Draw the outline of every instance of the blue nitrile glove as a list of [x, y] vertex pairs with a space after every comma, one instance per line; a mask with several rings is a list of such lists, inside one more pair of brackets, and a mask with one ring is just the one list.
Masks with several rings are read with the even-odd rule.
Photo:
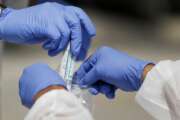
[[77, 59], [81, 59], [85, 58], [88, 49], [92, 38], [96, 33], [95, 26], [94, 28], [93, 24], [90, 19], [82, 9], [76, 7], [70, 6], [65, 6], [54, 2], [52, 3], [47, 3], [41, 4], [31, 7], [18, 10], [6, 8], [3, 12], [4, 13], [0, 19], [0, 38], [6, 39], [9, 42], [21, 44], [30, 44], [43, 43], [43, 48], [47, 50], [50, 56], [56, 55], [60, 52], [66, 48], [67, 44], [71, 41], [71, 51]]
[[152, 63], [146, 61], [140, 60], [130, 56], [125, 53], [116, 50], [108, 47], [103, 47], [99, 49], [98, 49], [91, 57], [84, 62], [74, 76], [74, 82], [78, 84], [79, 84], [80, 87], [85, 88], [89, 88], [90, 86], [90, 92], [93, 94], [98, 94], [99, 92], [104, 94], [109, 98], [113, 98], [115, 93], [116, 88], [118, 88], [125, 91], [137, 91], [140, 87], [142, 82], [141, 81], [143, 70], [146, 65]]
[[22, 104], [27, 107], [30, 108], [31, 108], [34, 103], [33, 97], [39, 92], [44, 89], [50, 86], [58, 85], [59, 86], [64, 86], [65, 88], [65, 82], [63, 80], [56, 71], [52, 70], [47, 64], [41, 63], [36, 63], [38, 64], [34, 64], [26, 68], [25, 68], [19, 81], [19, 93], [21, 100]]
[[118, 88], [108, 83], [101, 81], [103, 80], [98, 80], [98, 81], [91, 85], [89, 89], [89, 91], [91, 94], [96, 95], [100, 93], [104, 94], [107, 98], [112, 99], [115, 97], [115, 93], [117, 89]]

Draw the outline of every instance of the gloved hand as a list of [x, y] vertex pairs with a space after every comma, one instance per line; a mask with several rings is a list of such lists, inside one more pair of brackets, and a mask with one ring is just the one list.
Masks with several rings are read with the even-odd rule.
[[148, 64], [152, 63], [151, 62], [143, 61], [130, 56], [124, 53], [108, 47], [103, 47], [99, 49], [93, 54], [93, 55], [84, 62], [74, 76], [74, 82], [78, 84], [80, 87], [87, 88], [91, 87], [90, 92], [93, 94], [103, 93], [104, 94], [109, 98], [114, 98], [115, 90], [118, 88], [125, 91], [135, 91], [139, 89], [142, 83], [141, 79], [144, 67]]
[[65, 88], [65, 82], [63, 80], [56, 71], [52, 70], [47, 64], [39, 63], [38, 64], [34, 64], [24, 69], [24, 70], [19, 82], [19, 93], [21, 100], [22, 104], [27, 107], [30, 108], [34, 103], [34, 98], [37, 93], [46, 88], [52, 86], [64, 86]]
[[56, 55], [60, 52], [66, 48], [67, 44], [71, 41], [71, 51], [74, 56], [78, 59], [84, 59], [86, 55], [88, 49], [92, 38], [96, 33], [95, 27], [89, 18], [83, 10], [79, 8], [71, 6], [66, 6], [56, 3], [46, 3], [40, 4], [35, 6], [23, 9], [17, 10], [8, 8], [4, 10], [2, 15], [0, 18], [0, 38], [6, 39], [9, 42], [21, 44], [30, 44], [43, 43], [43, 48], [47, 50], [49, 55], [52, 56]]

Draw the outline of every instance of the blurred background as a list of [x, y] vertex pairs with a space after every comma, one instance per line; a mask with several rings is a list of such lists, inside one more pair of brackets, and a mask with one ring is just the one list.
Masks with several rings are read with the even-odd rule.
[[[157, 62], [160, 60], [169, 59], [175, 60], [180, 58], [180, 0], [109, 0], [67, 0], [66, 2], [80, 7], [84, 9], [92, 19], [97, 28], [97, 35], [94, 39], [89, 54], [91, 54], [97, 48], [104, 45], [128, 52], [130, 54], [140, 58]], [[1, 47], [3, 50], [1, 57], [1, 73], [0, 86], [1, 84], [0, 97], [0, 120], [22, 120], [28, 110], [21, 105], [18, 94], [18, 79], [20, 76], [23, 68], [35, 62], [45, 62], [55, 69], [56, 69], [60, 62], [61, 55], [52, 58], [47, 55], [46, 52], [41, 49], [41, 46], [23, 46], [4, 43]], [[96, 120], [155, 120], [146, 113], [143, 109], [138, 106], [134, 100], [135, 93], [125, 93], [118, 90], [116, 99], [110, 101], [101, 96], [94, 97], [94, 107], [93, 114]], [[13, 8], [20, 8], [27, 7], [29, 3], [25, 0], [10, 0], [5, 3]]]

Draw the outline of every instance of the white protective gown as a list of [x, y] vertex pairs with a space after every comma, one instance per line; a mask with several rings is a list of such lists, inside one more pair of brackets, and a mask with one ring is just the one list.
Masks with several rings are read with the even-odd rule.
[[180, 60], [178, 61], [173, 61], [167, 60], [169, 61], [163, 61], [157, 64], [148, 74], [142, 86], [136, 96], [136, 99], [139, 104], [149, 113], [154, 117], [159, 120], [180, 120]]
[[68, 92], [65, 90], [53, 90], [49, 92], [40, 97], [35, 103], [25, 118], [25, 120], [93, 120], [93, 119], [90, 113], [81, 103], [81, 101], [72, 94]]

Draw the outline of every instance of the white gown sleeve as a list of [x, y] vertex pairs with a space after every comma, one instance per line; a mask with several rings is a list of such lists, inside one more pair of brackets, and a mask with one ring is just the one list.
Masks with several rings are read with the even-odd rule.
[[142, 86], [138, 92], [136, 96], [136, 101], [149, 113], [157, 119], [160, 120], [180, 120], [180, 61], [174, 61], [166, 60], [168, 61], [163, 61], [157, 64], [148, 74]]
[[53, 90], [49, 92], [40, 97], [35, 103], [25, 118], [25, 120], [93, 120], [93, 118], [88, 110], [83, 106], [78, 98], [65, 90]]

